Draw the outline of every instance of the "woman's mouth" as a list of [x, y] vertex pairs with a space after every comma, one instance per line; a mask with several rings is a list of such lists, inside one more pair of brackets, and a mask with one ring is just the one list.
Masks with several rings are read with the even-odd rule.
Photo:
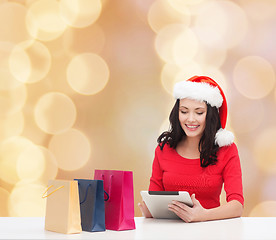
[[189, 125], [185, 124], [185, 126], [189, 129], [187, 130], [194, 131], [200, 126], [198, 125]]

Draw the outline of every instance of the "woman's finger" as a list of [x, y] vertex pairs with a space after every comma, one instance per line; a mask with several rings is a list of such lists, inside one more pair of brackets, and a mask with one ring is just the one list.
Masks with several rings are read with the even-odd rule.
[[138, 203], [138, 207], [139, 207], [141, 211], [143, 216], [147, 218], [151, 218], [152, 216], [146, 205], [144, 201], [142, 203]]
[[173, 200], [172, 203], [173, 205], [177, 206], [182, 209], [186, 211], [192, 210], [191, 209], [191, 207], [190, 207], [184, 203], [177, 201]]
[[187, 215], [187, 214], [184, 210], [180, 210], [180, 208], [178, 207], [170, 207], [167, 209], [173, 212], [180, 218], [185, 222], [189, 222]]
[[143, 208], [141, 204], [142, 203], [138, 203], [138, 206], [142, 214], [142, 216], [146, 216], [144, 214]]
[[174, 204], [172, 203], [167, 206], [172, 209], [173, 209], [178, 212], [184, 211], [188, 211], [184, 208], [183, 208], [177, 204]]

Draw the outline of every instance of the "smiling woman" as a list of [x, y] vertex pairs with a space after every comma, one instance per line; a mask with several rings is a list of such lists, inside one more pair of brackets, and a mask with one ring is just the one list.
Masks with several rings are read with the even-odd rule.
[[[208, 77], [202, 76], [198, 77], [196, 76], [186, 81], [178, 82], [175, 86], [174, 91], [174, 95], [176, 102], [170, 114], [170, 130], [162, 133], [158, 139], [158, 145], [155, 152], [149, 189], [151, 191], [186, 191], [190, 193], [193, 203], [193, 208], [174, 200], [169, 206], [169, 210], [173, 212], [186, 222], [192, 222], [239, 217], [242, 213], [244, 200], [243, 195], [240, 161], [237, 148], [233, 141], [233, 134], [225, 129], [227, 114], [227, 105], [225, 96], [222, 90], [216, 82]], [[220, 195], [223, 183], [225, 190], [227, 203], [220, 206]], [[144, 202], [139, 205], [145, 217], [152, 217]]]

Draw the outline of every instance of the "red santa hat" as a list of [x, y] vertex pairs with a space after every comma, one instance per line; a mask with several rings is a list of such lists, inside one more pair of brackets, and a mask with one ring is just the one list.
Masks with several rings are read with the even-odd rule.
[[234, 136], [232, 132], [225, 130], [226, 123], [227, 117], [227, 104], [225, 96], [220, 86], [212, 79], [208, 77], [204, 76], [195, 76], [185, 81], [177, 82], [174, 87], [173, 95], [175, 99], [180, 99], [187, 98], [200, 101], [205, 101], [213, 107], [215, 106], [218, 109], [221, 123], [221, 129], [218, 130], [215, 137], [215, 143], [220, 147], [230, 145], [234, 142]]

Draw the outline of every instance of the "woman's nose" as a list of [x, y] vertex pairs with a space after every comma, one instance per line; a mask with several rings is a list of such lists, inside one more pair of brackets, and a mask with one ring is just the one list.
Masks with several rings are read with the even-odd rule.
[[190, 113], [188, 116], [188, 121], [193, 122], [195, 120], [194, 115], [195, 114]]

